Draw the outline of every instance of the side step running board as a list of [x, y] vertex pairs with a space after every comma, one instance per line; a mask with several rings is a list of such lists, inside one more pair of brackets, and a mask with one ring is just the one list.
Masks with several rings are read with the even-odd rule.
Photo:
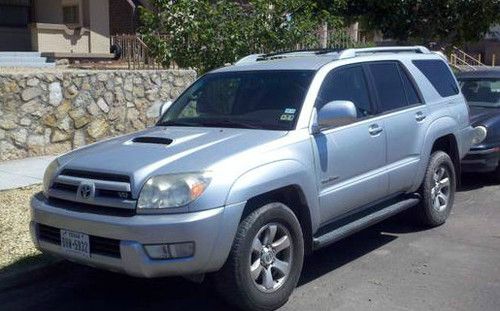
[[388, 206], [371, 214], [328, 232], [318, 237], [313, 238], [313, 249], [315, 250], [321, 248], [338, 241], [348, 236], [386, 219], [420, 203], [420, 198], [412, 197]]

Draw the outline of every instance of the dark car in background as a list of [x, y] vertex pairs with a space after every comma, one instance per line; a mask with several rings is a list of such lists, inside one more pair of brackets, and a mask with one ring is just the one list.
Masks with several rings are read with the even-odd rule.
[[500, 157], [500, 69], [489, 69], [469, 72], [465, 72], [457, 74], [462, 92], [468, 102], [470, 109], [471, 124], [475, 127], [483, 127], [487, 134], [486, 138], [479, 144], [473, 146], [468, 154], [462, 161], [462, 172], [492, 172], [496, 175], [496, 179], [500, 182], [500, 167], [499, 163]]

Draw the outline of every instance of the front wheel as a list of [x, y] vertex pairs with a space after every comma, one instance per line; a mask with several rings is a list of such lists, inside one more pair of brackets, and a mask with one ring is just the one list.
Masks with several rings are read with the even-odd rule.
[[418, 212], [420, 220], [423, 225], [433, 227], [438, 226], [444, 223], [448, 217], [453, 206], [456, 187], [456, 176], [454, 166], [452, 161], [448, 154], [442, 151], [436, 151], [431, 155], [423, 183], [421, 187], [422, 203], [418, 208]]
[[240, 223], [229, 257], [222, 269], [214, 275], [215, 287], [222, 297], [231, 304], [243, 310], [274, 310], [285, 304], [298, 282], [302, 268], [304, 253], [304, 242], [300, 224], [294, 213], [285, 205], [281, 203], [271, 203], [261, 207], [250, 214]]

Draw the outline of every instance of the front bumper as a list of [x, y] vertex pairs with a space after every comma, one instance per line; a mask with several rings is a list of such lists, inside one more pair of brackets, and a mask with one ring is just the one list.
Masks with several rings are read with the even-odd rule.
[[499, 164], [500, 156], [500, 147], [493, 147], [495, 148], [481, 149], [472, 149], [466, 156], [462, 161], [462, 172], [491, 172], [496, 170]]
[[[30, 226], [34, 243], [42, 251], [63, 257], [69, 260], [96, 267], [140, 277], [156, 277], [178, 275], [189, 275], [210, 272], [220, 269], [226, 260], [230, 250], [245, 203], [240, 203], [203, 211], [178, 214], [154, 215], [137, 215], [130, 217], [113, 216], [72, 211], [56, 207], [50, 206], [42, 194], [37, 194], [31, 201], [32, 220]], [[97, 253], [92, 253], [92, 244], [90, 258], [81, 257], [69, 254], [62, 250], [59, 244], [41, 238], [38, 230], [40, 226], [69, 230], [88, 234], [91, 238], [100, 239], [100, 238], [117, 240], [119, 247], [119, 256], [108, 256]], [[149, 244], [180, 243], [183, 242], [195, 242], [195, 252], [192, 257], [175, 259], [158, 260], [149, 258], [144, 247]]]

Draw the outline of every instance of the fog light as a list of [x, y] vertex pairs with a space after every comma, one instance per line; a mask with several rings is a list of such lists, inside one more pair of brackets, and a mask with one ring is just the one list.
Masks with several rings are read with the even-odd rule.
[[159, 245], [144, 245], [145, 249], [149, 257], [153, 259], [170, 259], [192, 257], [194, 254], [194, 242], [188, 242], [186, 243], [163, 244]]

